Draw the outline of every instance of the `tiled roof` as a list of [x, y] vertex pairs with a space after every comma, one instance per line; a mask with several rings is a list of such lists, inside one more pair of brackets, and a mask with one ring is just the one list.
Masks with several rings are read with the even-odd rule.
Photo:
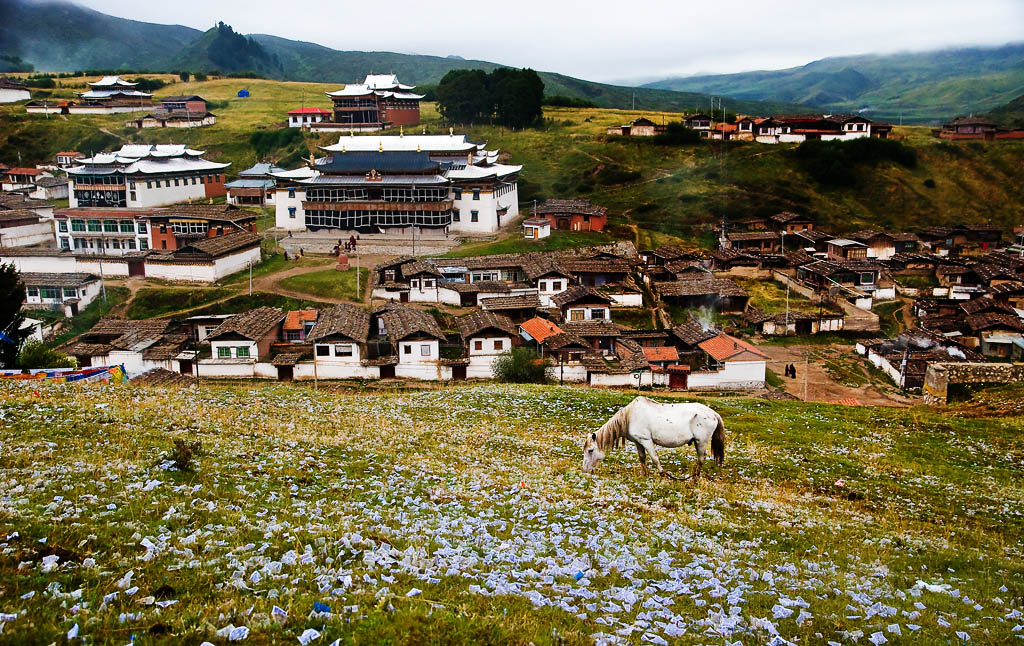
[[162, 209], [153, 215], [160, 217], [176, 218], [181, 217], [236, 222], [254, 220], [258, 213], [229, 204], [205, 204], [193, 203], [191, 204], [181, 204], [169, 206]]
[[302, 330], [305, 322], [316, 322], [319, 310], [311, 309], [305, 310], [292, 310], [287, 312], [282, 328], [284, 330]]
[[220, 325], [208, 336], [206, 340], [215, 340], [220, 337], [229, 334], [237, 334], [253, 341], [258, 341], [262, 339], [279, 323], [284, 320], [285, 314], [282, 309], [274, 307], [262, 307], [237, 314]]
[[369, 338], [371, 317], [368, 311], [355, 305], [349, 304], [339, 304], [331, 309], [321, 312], [319, 318], [307, 337], [307, 341], [318, 341], [337, 335], [359, 342], [364, 342]]
[[970, 330], [974, 332], [982, 331], [993, 328], [1004, 328], [1019, 332], [1024, 332], [1024, 322], [1020, 317], [1015, 314], [989, 313], [967, 315], [965, 319], [967, 325]]
[[629, 262], [621, 258], [609, 259], [560, 259], [559, 263], [564, 270], [574, 273], [601, 273], [628, 274], [632, 267]]
[[552, 350], [559, 350], [572, 345], [582, 348], [590, 348], [589, 344], [583, 339], [573, 334], [565, 332], [560, 332], [546, 338], [543, 344], [548, 348]]
[[178, 373], [162, 368], [155, 368], [147, 372], [132, 379], [132, 384], [136, 385], [157, 386], [189, 386], [194, 383], [194, 379], [189, 375]]
[[475, 335], [485, 330], [491, 329], [498, 330], [513, 336], [518, 335], [518, 330], [515, 324], [505, 316], [491, 312], [475, 311], [468, 315], [455, 320], [461, 335], [464, 339]]
[[166, 334], [158, 338], [155, 343], [142, 351], [142, 355], [144, 359], [155, 361], [170, 360], [176, 357], [191, 344], [192, 340], [191, 336], [187, 334]]
[[787, 223], [796, 220], [803, 220], [814, 221], [810, 217], [787, 211], [783, 211], [770, 217], [770, 220], [779, 223]]
[[26, 272], [20, 274], [21, 280], [26, 287], [46, 286], [47, 287], [79, 287], [100, 280], [98, 276], [88, 273], [36, 273]]
[[987, 309], [997, 310], [1004, 313], [1011, 314], [1015, 314], [1015, 309], [1008, 304], [1001, 301], [996, 301], [990, 296], [984, 296], [979, 298], [963, 302], [961, 306], [967, 314], [975, 314]]
[[610, 321], [595, 321], [575, 321], [563, 322], [562, 327], [566, 332], [583, 338], [592, 337], [615, 337], [619, 336], [624, 328], [620, 325]]
[[607, 212], [607, 208], [593, 204], [588, 200], [569, 200], [549, 199], [537, 208], [537, 214], [582, 214], [598, 216], [604, 216]]
[[120, 336], [130, 332], [143, 330], [164, 333], [172, 323], [169, 319], [151, 319], [135, 320], [112, 318], [105, 318], [100, 320], [82, 336], [105, 335]]
[[539, 317], [535, 317], [520, 324], [520, 327], [532, 338], [539, 343], [543, 343], [547, 339], [557, 334], [563, 333], [562, 329], [552, 322]]
[[271, 364], [275, 366], [293, 366], [297, 364], [302, 357], [302, 353], [284, 353], [277, 355], [271, 360]]
[[187, 255], [190, 249], [215, 258], [243, 249], [260, 245], [261, 237], [251, 232], [241, 230], [212, 237], [204, 238], [188, 244], [175, 251], [173, 255]]
[[674, 361], [679, 361], [678, 350], [674, 347], [643, 347], [642, 351], [647, 361], [651, 362]]
[[614, 300], [602, 294], [591, 287], [581, 285], [577, 285], [558, 294], [552, 297], [552, 302], [559, 307], [578, 302], [585, 299], [597, 300], [607, 304], [612, 304]]
[[730, 279], [700, 276], [690, 279], [654, 283], [655, 291], [664, 297], [698, 296], [709, 295], [717, 295], [725, 297], [738, 297], [747, 296], [747, 292], [739, 285]]
[[730, 241], [768, 240], [778, 240], [780, 236], [775, 232], [762, 231], [764, 232], [743, 232], [727, 233], [726, 238]]
[[701, 342], [714, 337], [720, 333], [712, 326], [703, 324], [694, 320], [674, 326], [670, 331], [685, 344], [691, 346], [696, 346]]
[[703, 351], [718, 361], [727, 361], [731, 358], [746, 352], [752, 353], [767, 360], [768, 356], [749, 343], [722, 333], [720, 334], [710, 339], [700, 342], [698, 345]]
[[536, 309], [541, 306], [540, 297], [536, 294], [522, 294], [518, 295], [486, 298], [480, 300], [480, 307], [484, 310], [496, 311], [501, 310]]
[[373, 312], [383, 318], [388, 337], [393, 341], [400, 340], [416, 334], [421, 334], [443, 340], [445, 336], [434, 317], [424, 311], [395, 303], [389, 303]]

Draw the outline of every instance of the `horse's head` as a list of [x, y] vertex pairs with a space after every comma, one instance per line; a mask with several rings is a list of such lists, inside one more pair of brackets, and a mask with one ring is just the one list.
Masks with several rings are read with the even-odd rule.
[[583, 449], [584, 456], [583, 461], [583, 471], [590, 474], [604, 458], [605, 454], [598, 445], [596, 433], [591, 433], [586, 440]]

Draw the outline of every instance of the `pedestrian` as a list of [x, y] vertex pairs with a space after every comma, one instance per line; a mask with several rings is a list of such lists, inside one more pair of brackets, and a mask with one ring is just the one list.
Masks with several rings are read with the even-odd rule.
[[355, 236], [351, 234], [349, 242], [350, 248], [353, 251], [355, 251], [357, 242]]
[[795, 364], [791, 364], [791, 368], [790, 373], [791, 371], [791, 377], [795, 380], [797, 377], [796, 369]]
[[300, 247], [299, 250], [299, 255], [303, 257], [304, 257], [304, 252], [303, 248]]

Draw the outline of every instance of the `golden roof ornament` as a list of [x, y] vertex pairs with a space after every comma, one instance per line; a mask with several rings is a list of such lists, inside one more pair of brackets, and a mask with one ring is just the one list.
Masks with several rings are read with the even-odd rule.
[[404, 126], [400, 126], [400, 137], [404, 137]]
[[383, 149], [382, 140], [379, 140], [378, 145], [378, 152], [383, 152]]

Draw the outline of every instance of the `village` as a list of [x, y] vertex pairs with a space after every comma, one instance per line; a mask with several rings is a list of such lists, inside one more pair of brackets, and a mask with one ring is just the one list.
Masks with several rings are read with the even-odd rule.
[[[642, 250], [630, 241], [560, 250], [448, 257], [445, 252], [470, 236], [506, 236], [542, 244], [549, 236], [604, 231], [608, 208], [579, 197], [520, 205], [516, 181], [524, 166], [462, 134], [417, 134], [420, 95], [392, 75], [374, 75], [329, 95], [336, 111], [305, 108], [289, 112], [287, 127], [334, 130], [339, 138], [293, 169], [262, 162], [237, 172], [185, 145], [129, 145], [101, 153], [62, 152], [36, 169], [4, 166], [0, 262], [12, 263], [23, 276], [27, 309], [75, 316], [105, 294], [105, 281], [162, 281], [211, 284], [259, 265], [270, 236], [290, 257], [332, 256], [340, 273], [371, 257], [365, 295], [324, 309], [255, 308], [247, 311], [141, 320], [106, 318], [58, 348], [84, 368], [118, 365], [134, 378], [299, 380], [406, 379], [443, 382], [494, 378], [494, 361], [515, 348], [530, 348], [558, 383], [641, 389], [771, 392], [807, 397], [808, 359], [773, 351], [771, 338], [830, 335], [864, 358], [900, 392], [885, 403], [897, 404], [916, 394], [944, 402], [947, 383], [936, 386], [951, 364], [959, 364], [954, 382], [1013, 380], [1024, 357], [1024, 240], [982, 223], [904, 231], [862, 230], [831, 234], [810, 215], [790, 212], [721, 223], [715, 250], [666, 245]], [[706, 138], [734, 137], [774, 143], [820, 138], [887, 137], [892, 127], [860, 117], [742, 117], [729, 129], [698, 113], [684, 117], [684, 125]], [[67, 105], [27, 103], [27, 111], [148, 110], [154, 100], [119, 77], [105, 77]], [[216, 123], [201, 97], [173, 95], [159, 100], [160, 127], [200, 127]], [[665, 129], [640, 117], [607, 136], [654, 136]], [[273, 212], [273, 221], [258, 228], [259, 208]], [[892, 318], [900, 319], [891, 339], [880, 335]], [[769, 288], [775, 298], [751, 295]], [[152, 115], [135, 122], [149, 128]]]

